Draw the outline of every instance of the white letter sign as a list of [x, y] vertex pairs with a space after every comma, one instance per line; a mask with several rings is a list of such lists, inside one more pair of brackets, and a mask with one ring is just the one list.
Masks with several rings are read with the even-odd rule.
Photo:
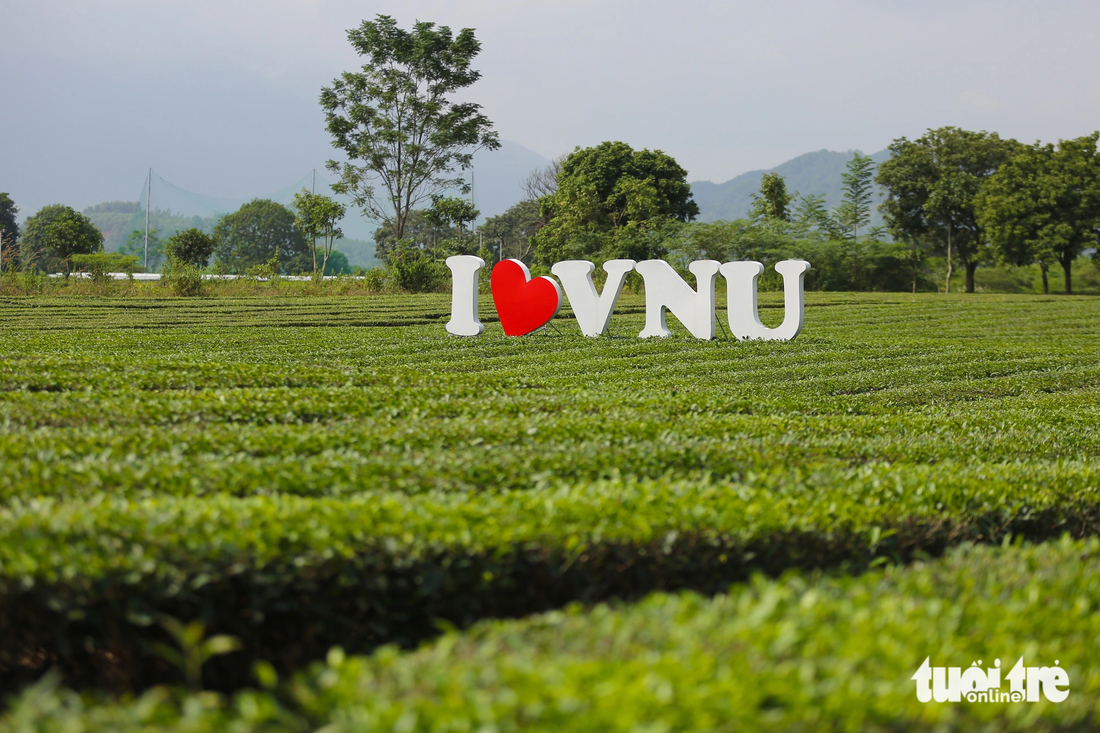
[[[636, 263], [627, 259], [605, 261], [603, 267], [608, 276], [603, 292], [598, 294], [592, 276], [596, 265], [583, 259], [558, 262], [550, 270], [561, 282], [583, 335], [594, 337], [605, 333], [628, 273], [636, 270], [644, 279], [646, 311], [645, 324], [639, 338], [670, 336], [665, 314], [670, 311], [694, 337], [708, 341], [716, 337], [715, 282], [719, 271], [727, 280], [727, 315], [731, 331], [736, 338], [788, 341], [800, 334], [804, 320], [804, 278], [811, 265], [803, 260], [778, 261], [774, 269], [784, 277], [784, 321], [776, 329], [763, 326], [758, 314], [757, 281], [765, 268], [761, 263], [749, 261], [723, 263], [712, 260], [693, 261], [688, 268], [697, 281], [695, 290], [665, 260], [648, 260]], [[562, 304], [562, 289], [554, 279], [545, 276], [532, 278], [526, 265], [518, 260], [505, 260], [496, 264], [490, 281], [494, 301], [505, 335], [520, 336], [541, 328], [552, 319]], [[478, 318], [478, 293], [479, 273], [486, 263], [479, 257], [462, 255], [449, 257], [446, 262], [452, 273], [452, 316], [445, 329], [458, 336], [477, 336], [485, 331]]]

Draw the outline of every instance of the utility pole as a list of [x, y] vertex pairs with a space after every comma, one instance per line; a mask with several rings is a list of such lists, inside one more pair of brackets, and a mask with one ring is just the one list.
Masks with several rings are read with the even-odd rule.
[[311, 193], [315, 195], [316, 173], [316, 169], [314, 168], [312, 172], [312, 182]]
[[150, 209], [151, 185], [151, 166], [148, 172], [147, 187], [146, 218], [144, 244], [144, 260], [143, 267], [147, 272], [148, 268], [148, 247], [149, 231]]

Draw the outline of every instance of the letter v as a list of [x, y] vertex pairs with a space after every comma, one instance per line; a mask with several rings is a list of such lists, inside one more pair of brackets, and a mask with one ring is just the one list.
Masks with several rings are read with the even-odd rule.
[[551, 271], [561, 282], [582, 333], [586, 336], [595, 337], [606, 332], [612, 312], [619, 297], [627, 274], [635, 269], [635, 260], [618, 259], [605, 262], [602, 268], [609, 274], [602, 294], [598, 294], [592, 277], [595, 267], [592, 262], [581, 260], [562, 261], [553, 265]]

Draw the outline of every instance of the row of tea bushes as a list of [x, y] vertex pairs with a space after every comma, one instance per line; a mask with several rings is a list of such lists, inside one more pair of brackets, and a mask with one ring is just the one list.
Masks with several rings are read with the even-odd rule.
[[1100, 485], [1092, 464], [1075, 464], [1028, 475], [1018, 469], [957, 471], [948, 479], [929, 466], [888, 473], [882, 466], [840, 471], [777, 469], [737, 484], [710, 480], [609, 480], [514, 491], [401, 493], [377, 492], [340, 497], [250, 496], [112, 498], [101, 493], [85, 500], [15, 500], [0, 516], [0, 667], [27, 678], [56, 664], [74, 684], [105, 683], [121, 688], [150, 683], [165, 671], [149, 650], [164, 634], [153, 622], [161, 614], [202, 620], [212, 632], [238, 636], [246, 652], [213, 663], [211, 681], [222, 689], [240, 685], [252, 659], [265, 658], [289, 670], [338, 643], [357, 652], [388, 642], [414, 643], [435, 632], [440, 619], [463, 627], [481, 617], [522, 615], [576, 600], [635, 598], [655, 589], [684, 588], [715, 591], [757, 569], [774, 574], [794, 567], [864, 567], [878, 558], [906, 559], [920, 553], [935, 554], [962, 540], [998, 541], [1009, 532], [1036, 538], [1089, 533], [1100, 518]]
[[[636, 605], [573, 606], [518, 621], [483, 622], [464, 633], [452, 632], [410, 654], [388, 646], [365, 658], [331, 649], [326, 660], [279, 682], [268, 665], [260, 664], [254, 688], [226, 697], [157, 688], [130, 702], [98, 702], [55, 688], [55, 678], [23, 693], [0, 722], [14, 733], [246, 732], [459, 731], [800, 731], [1024, 731], [1089, 730], [1100, 724], [1100, 612], [1100, 542], [1063, 540], [1038, 546], [958, 547], [940, 560], [872, 570], [859, 577], [789, 574], [776, 581], [759, 578], [710, 599], [689, 593], [653, 595]], [[1011, 687], [1004, 676], [1021, 656], [1028, 666], [1059, 666], [1067, 673], [1069, 694], [1064, 702], [958, 703], [919, 703], [912, 676], [927, 657], [933, 667], [1001, 666], [1003, 692]]]

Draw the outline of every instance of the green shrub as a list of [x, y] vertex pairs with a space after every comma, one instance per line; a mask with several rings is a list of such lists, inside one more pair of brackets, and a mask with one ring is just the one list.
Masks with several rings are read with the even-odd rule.
[[183, 297], [193, 297], [205, 295], [205, 286], [201, 270], [193, 264], [187, 262], [174, 260], [170, 258], [162, 275], [162, 280], [172, 291], [175, 295]]
[[118, 272], [126, 273], [131, 280], [134, 272], [138, 267], [139, 257], [132, 255], [123, 255], [115, 253], [95, 253], [93, 254], [76, 254], [71, 256], [72, 265], [75, 271], [87, 273], [94, 282], [105, 282], [111, 280], [110, 273]]
[[[383, 730], [610, 731], [712, 731], [716, 730], [847, 731], [943, 730], [948, 731], [1093, 730], [1100, 722], [1100, 662], [1094, 644], [1100, 633], [1100, 544], [1094, 539], [1084, 542], [1062, 541], [1041, 546], [959, 547], [940, 560], [882, 568], [857, 577], [791, 573], [776, 581], [757, 577], [713, 598], [657, 593], [634, 605], [573, 606], [519, 621], [487, 621], [464, 633], [451, 632], [413, 653], [386, 647], [369, 657], [348, 656], [337, 647], [325, 659], [280, 684], [268, 665], [258, 665], [253, 688], [227, 699], [208, 693], [187, 695], [158, 688], [135, 701], [92, 703], [47, 681], [19, 697], [1, 723], [16, 731], [264, 730], [268, 731]], [[927, 656], [933, 666], [1001, 666], [1002, 678], [1021, 656], [1027, 664], [1063, 667], [1069, 679], [1069, 696], [1063, 703], [919, 703], [911, 677]]]
[[393, 284], [400, 290], [411, 293], [437, 292], [448, 282], [449, 271], [444, 263], [431, 258], [412, 241], [402, 240], [391, 245], [389, 256], [389, 269]]

